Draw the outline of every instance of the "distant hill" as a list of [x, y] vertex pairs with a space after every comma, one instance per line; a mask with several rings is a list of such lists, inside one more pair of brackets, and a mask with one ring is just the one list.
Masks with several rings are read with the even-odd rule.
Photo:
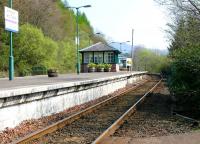
[[[14, 35], [14, 46], [15, 68], [16, 75], [28, 75], [32, 73], [32, 68], [35, 67], [42, 66], [48, 69], [51, 68], [55, 68], [59, 69], [59, 72], [75, 72], [76, 64], [76, 48], [75, 44], [76, 30], [76, 13], [72, 9], [66, 8], [68, 4], [67, 0], [62, 1], [60, 0], [13, 0], [13, 8], [19, 12], [20, 26], [20, 32]], [[9, 57], [9, 40], [8, 33], [4, 29], [4, 6], [8, 5], [8, 0], [0, 0], [0, 66], [0, 75], [2, 71], [7, 73], [8, 69], [8, 62], [7, 58]], [[90, 22], [85, 14], [81, 12], [79, 15], [79, 22], [80, 44], [80, 49], [89, 46], [89, 45], [100, 41], [104, 41], [103, 37], [99, 37], [94, 34], [93, 28], [90, 24]]]
[[[130, 54], [132, 50], [132, 46], [130, 44], [124, 43], [122, 44], [121, 45], [121, 51], [122, 53], [126, 53]], [[167, 55], [168, 54], [168, 50], [166, 49], [160, 50], [162, 49], [151, 49], [151, 50], [160, 55]], [[119, 50], [120, 50], [120, 44], [118, 43], [111, 43], [110, 45]], [[135, 49], [135, 48], [142, 47], [144, 46], [142, 46], [134, 45], [133, 48], [133, 53]]]
[[[132, 46], [128, 44], [124, 43], [122, 44], [121, 45], [121, 51], [124, 53], [131, 53]], [[120, 44], [118, 43], [111, 43], [110, 45], [115, 48], [119, 50], [120, 50]]]

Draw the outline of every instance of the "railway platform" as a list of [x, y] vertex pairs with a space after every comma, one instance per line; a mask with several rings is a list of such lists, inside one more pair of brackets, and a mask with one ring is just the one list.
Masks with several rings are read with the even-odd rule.
[[136, 72], [108, 72], [102, 73], [98, 72], [92, 73], [81, 73], [78, 75], [74, 73], [70, 74], [61, 74], [57, 77], [50, 78], [46, 75], [33, 76], [21, 77], [15, 77], [13, 81], [9, 81], [8, 78], [0, 78], [0, 92], [4, 90], [18, 89], [22, 88], [26, 88], [40, 86], [56, 84], [66, 83], [75, 82], [92, 80], [96, 79], [107, 78], [115, 76], [118, 76], [126, 74], [133, 74], [142, 73], [140, 72], [134, 71]]
[[146, 72], [107, 72], [103, 73], [92, 73], [70, 74], [60, 75], [57, 77], [50, 78], [47, 76], [41, 76], [19, 77], [15, 78], [12, 82], [5, 78], [0, 79], [0, 131], [5, 129], [7, 127], [12, 128], [16, 126], [25, 120], [33, 119], [37, 119], [46, 116], [61, 112], [65, 110], [100, 98], [114, 92], [121, 88], [125, 87], [129, 84], [133, 84], [145, 78]]

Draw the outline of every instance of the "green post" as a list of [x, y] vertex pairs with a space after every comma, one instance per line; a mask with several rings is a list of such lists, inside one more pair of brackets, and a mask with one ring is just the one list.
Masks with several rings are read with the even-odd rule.
[[76, 42], [77, 40], [76, 44], [77, 48], [77, 53], [76, 51], [77, 55], [77, 59], [76, 57], [77, 61], [76, 65], [77, 73], [78, 74], [80, 74], [80, 64], [79, 49], [79, 26], [78, 22], [79, 14], [79, 9], [82, 8], [87, 8], [92, 6], [90, 5], [83, 5], [85, 6], [75, 7], [66, 7], [68, 8], [72, 8], [76, 9], [76, 38], [77, 36]]
[[115, 57], [115, 64], [119, 64], [118, 52], [117, 54], [116, 52]]
[[[8, 32], [10, 33], [10, 49], [9, 64], [9, 80], [13, 80], [14, 76], [14, 64], [13, 49], [13, 40], [12, 36], [13, 36], [12, 32]], [[8, 3], [10, 8], [12, 8], [12, 0], [8, 0], [10, 1]]]
[[77, 35], [76, 33], [77, 37], [77, 73], [79, 76], [80, 72], [80, 65], [79, 52], [79, 41], [80, 43], [79, 38], [79, 26], [78, 22], [79, 12], [79, 8], [76, 8], [77, 12], [76, 21], [76, 31]]

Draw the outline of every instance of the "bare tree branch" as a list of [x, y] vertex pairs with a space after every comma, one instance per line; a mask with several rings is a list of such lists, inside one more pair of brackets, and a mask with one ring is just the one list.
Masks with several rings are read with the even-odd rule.
[[198, 18], [200, 17], [200, 1], [198, 0], [156, 0], [154, 1], [161, 5], [163, 5], [169, 8], [173, 11], [175, 11], [174, 13], [176, 14], [187, 13], [191, 14]]
[[198, 12], [200, 15], [200, 8], [198, 8], [198, 7], [192, 0], [188, 0], [190, 3]]

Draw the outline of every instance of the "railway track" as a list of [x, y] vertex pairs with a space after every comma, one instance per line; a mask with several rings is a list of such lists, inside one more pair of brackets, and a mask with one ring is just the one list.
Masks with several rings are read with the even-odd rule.
[[74, 144], [78, 143], [83, 144], [96, 143], [100, 143], [103, 138], [112, 134], [127, 117], [135, 111], [137, 105], [141, 103], [147, 95], [153, 91], [160, 82], [158, 82], [158, 77], [154, 77], [153, 79], [138, 86], [125, 91], [121, 93], [116, 96], [102, 102], [94, 106], [90, 107], [83, 111], [59, 122], [48, 127], [42, 130], [36, 132], [19, 140], [13, 143], [36, 143], [40, 144], [46, 143], [51, 144], [56, 143]]
[[135, 139], [149, 137], [160, 137], [164, 136], [181, 134], [185, 133], [189, 133], [193, 131], [198, 128], [198, 121], [192, 120], [194, 119], [184, 117], [179, 115], [180, 116], [173, 115], [171, 109], [172, 104], [171, 103], [171, 98], [169, 92], [165, 89], [166, 87], [164, 82], [162, 82], [157, 88], [151, 96], [147, 97], [145, 101], [142, 105], [138, 107], [136, 112], [130, 116], [129, 117], [119, 129], [115, 131], [115, 133], [109, 139], [113, 139], [117, 137], [121, 138], [123, 137], [127, 137]]

